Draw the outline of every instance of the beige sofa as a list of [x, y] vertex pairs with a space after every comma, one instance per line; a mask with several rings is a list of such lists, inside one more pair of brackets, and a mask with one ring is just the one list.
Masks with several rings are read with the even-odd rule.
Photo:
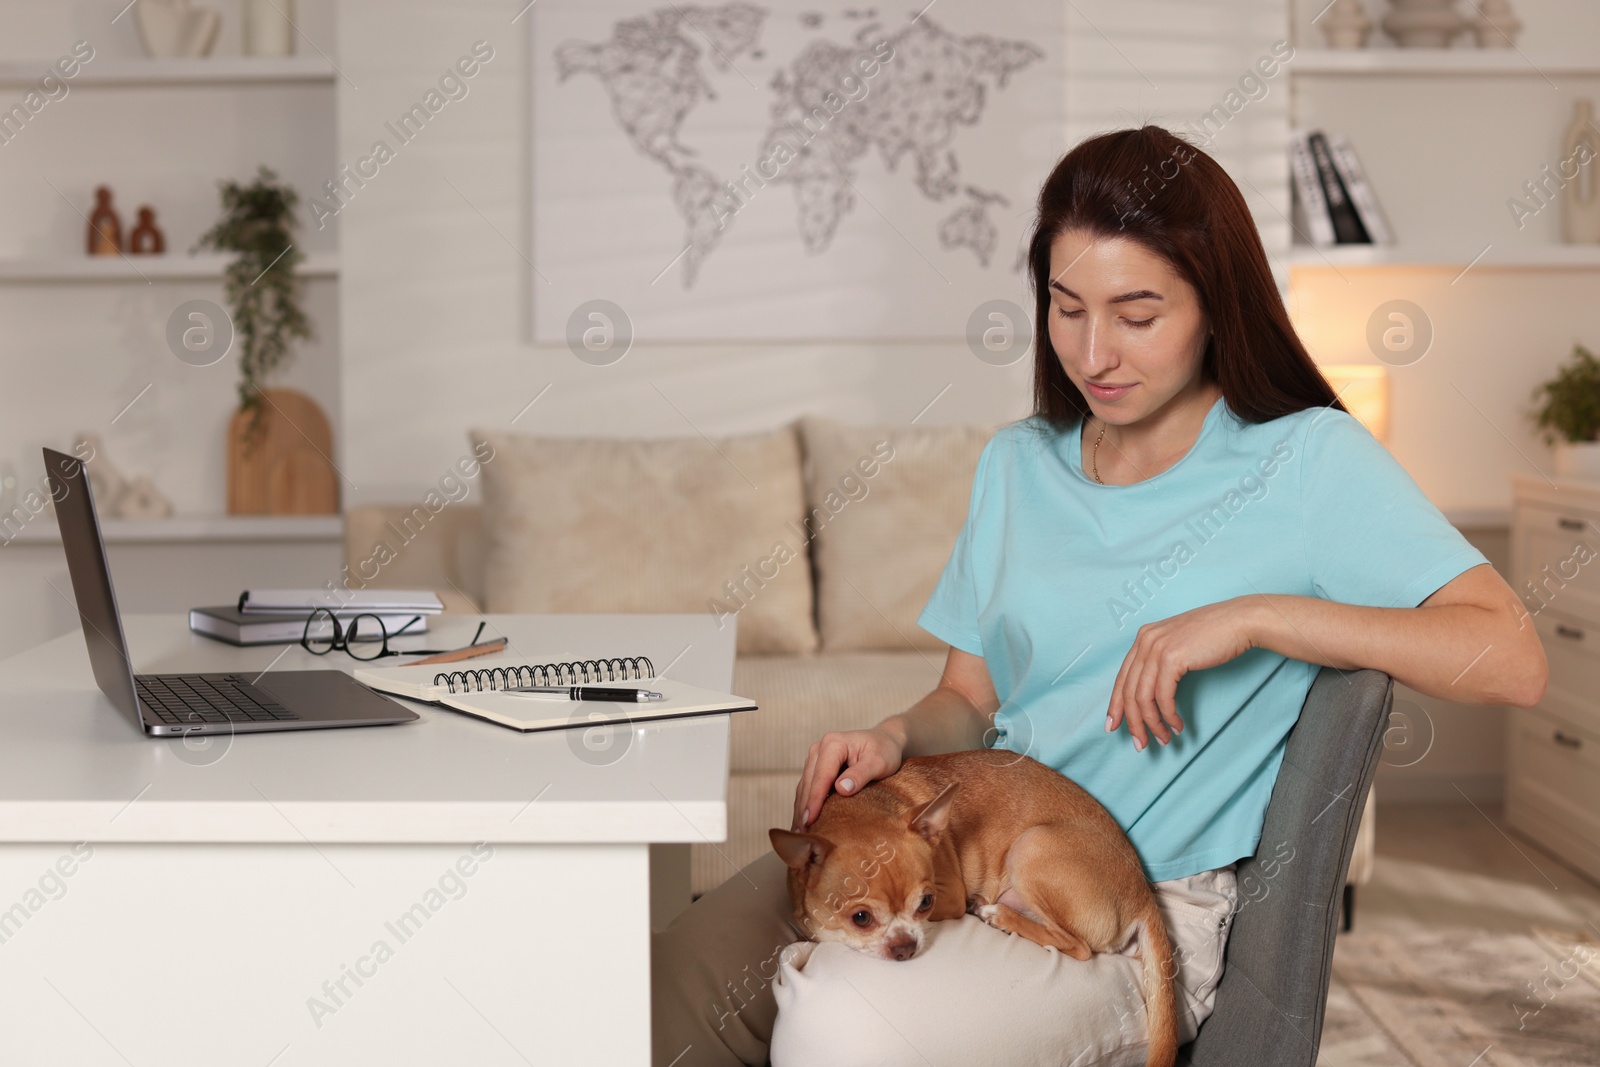
[[[376, 573], [375, 586], [436, 588], [451, 610], [510, 612], [706, 611], [739, 621], [733, 690], [758, 702], [759, 712], [732, 716], [728, 840], [692, 846], [692, 891], [705, 893], [768, 849], [767, 828], [789, 825], [794, 787], [810, 743], [827, 731], [867, 726], [924, 696], [938, 681], [947, 648], [916, 624], [965, 519], [976, 462], [994, 427], [856, 427], [808, 416], [772, 432], [714, 439], [631, 440], [548, 438], [474, 431], [482, 493], [441, 507], [362, 507], [347, 516], [347, 551], [353, 576]], [[1370, 872], [1372, 830], [1365, 824], [1351, 873]]]

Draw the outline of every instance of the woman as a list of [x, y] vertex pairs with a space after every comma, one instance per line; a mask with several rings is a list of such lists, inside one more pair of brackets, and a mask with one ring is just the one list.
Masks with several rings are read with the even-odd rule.
[[[1184, 1042], [1209, 1015], [1236, 900], [1234, 863], [1254, 854], [1285, 742], [1319, 667], [1376, 668], [1420, 692], [1463, 703], [1532, 706], [1545, 689], [1545, 654], [1514, 592], [1428, 501], [1389, 453], [1344, 409], [1296, 337], [1271, 277], [1264, 251], [1238, 188], [1209, 156], [1157, 126], [1090, 138], [1062, 158], [1043, 186], [1028, 257], [1036, 305], [1035, 415], [1000, 429], [977, 464], [968, 517], [919, 624], [951, 646], [941, 682], [914, 706], [867, 730], [828, 734], [812, 745], [795, 795], [794, 830], [809, 825], [831, 791], [848, 796], [913, 756], [991, 746], [1028, 754], [1079, 782], [1115, 816], [1138, 850], [1174, 937]], [[782, 861], [767, 854], [691, 907], [653, 946], [656, 1065], [805, 1064], [1143, 1064], [1143, 1002], [1132, 951], [1076, 961], [965, 917], [945, 923], [919, 958], [889, 967], [833, 944], [779, 952], [801, 936], [791, 923]]]

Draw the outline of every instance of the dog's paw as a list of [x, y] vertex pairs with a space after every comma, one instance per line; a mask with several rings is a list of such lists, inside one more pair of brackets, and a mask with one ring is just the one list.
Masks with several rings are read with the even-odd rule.
[[973, 914], [989, 925], [1003, 929], [997, 921], [1000, 908], [995, 904], [985, 904], [975, 908]]

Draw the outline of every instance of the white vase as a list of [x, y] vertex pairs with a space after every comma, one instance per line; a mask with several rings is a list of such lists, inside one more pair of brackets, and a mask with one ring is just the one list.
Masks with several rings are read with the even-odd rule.
[[1418, 47], [1447, 48], [1456, 36], [1466, 28], [1466, 21], [1453, 9], [1454, 0], [1389, 0], [1395, 9], [1381, 19], [1382, 29], [1402, 47]]
[[1569, 179], [1561, 175], [1567, 181], [1561, 191], [1563, 215], [1562, 219], [1563, 239], [1566, 243], [1587, 244], [1600, 243], [1600, 157], [1600, 129], [1596, 126], [1593, 102], [1585, 97], [1575, 101], [1573, 118], [1563, 136], [1561, 148], [1561, 169], [1564, 173], [1569, 167], [1576, 168], [1576, 174]]
[[244, 0], [243, 15], [243, 53], [252, 56], [287, 56], [294, 54], [294, 0]]
[[1600, 480], [1600, 442], [1570, 442], [1560, 441], [1554, 445], [1555, 470], [1556, 476]]
[[1523, 25], [1512, 12], [1509, 0], [1483, 0], [1478, 6], [1477, 15], [1468, 22], [1480, 48], [1500, 48], [1509, 49], [1514, 47], [1516, 37]]
[[1365, 46], [1373, 23], [1366, 13], [1360, 0], [1334, 0], [1319, 22], [1329, 48], [1334, 49], [1359, 49]]
[[135, 19], [142, 46], [151, 58], [189, 58], [207, 56], [213, 47], [221, 22], [221, 15], [212, 8], [193, 8], [189, 0], [141, 0], [135, 11]]

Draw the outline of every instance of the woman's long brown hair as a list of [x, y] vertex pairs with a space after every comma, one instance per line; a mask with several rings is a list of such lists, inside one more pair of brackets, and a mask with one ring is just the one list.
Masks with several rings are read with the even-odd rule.
[[1256, 226], [1235, 183], [1209, 155], [1161, 126], [1149, 125], [1102, 134], [1079, 143], [1059, 161], [1041, 188], [1028, 257], [1036, 306], [1035, 335], [1034, 412], [1059, 432], [1091, 412], [1086, 400], [1064, 371], [1049, 338], [1051, 244], [1063, 231], [1084, 231], [1096, 239], [1120, 237], [1135, 241], [1165, 260], [1197, 290], [1212, 333], [1202, 360], [1201, 376], [1218, 383], [1230, 409], [1246, 422], [1260, 423], [1316, 405], [1346, 410], [1297, 337], [1274, 282]]

